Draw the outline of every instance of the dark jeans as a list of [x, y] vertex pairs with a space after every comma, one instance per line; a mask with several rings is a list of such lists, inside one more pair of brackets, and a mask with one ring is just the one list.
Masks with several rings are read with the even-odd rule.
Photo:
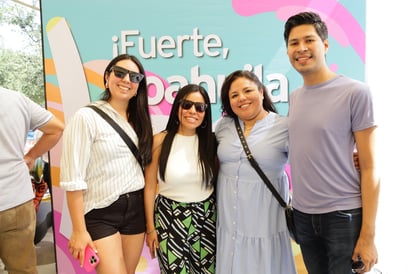
[[359, 235], [362, 221], [362, 208], [357, 209], [338, 211], [322, 214], [306, 214], [294, 209], [294, 215], [297, 231], [300, 246], [305, 264], [309, 274], [351, 274], [351, 259], [353, 251]]

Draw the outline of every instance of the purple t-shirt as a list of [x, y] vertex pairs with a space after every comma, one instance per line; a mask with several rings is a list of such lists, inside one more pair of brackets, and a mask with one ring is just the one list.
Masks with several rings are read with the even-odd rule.
[[311, 214], [317, 214], [340, 210], [351, 209], [361, 207], [360, 175], [354, 166], [353, 153], [355, 146], [354, 132], [366, 129], [376, 125], [374, 118], [372, 97], [369, 87], [364, 83], [354, 80], [342, 75], [336, 77], [319, 85], [304, 86], [291, 93], [289, 116], [289, 135], [291, 172], [293, 185], [293, 206], [300, 211]]

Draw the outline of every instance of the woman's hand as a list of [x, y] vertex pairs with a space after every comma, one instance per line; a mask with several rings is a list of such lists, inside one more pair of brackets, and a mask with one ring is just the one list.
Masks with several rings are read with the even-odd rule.
[[146, 243], [150, 251], [151, 257], [154, 258], [156, 257], [155, 248], [156, 250], [159, 246], [158, 240], [157, 237], [157, 232], [154, 228], [154, 230], [148, 231], [146, 234]]
[[77, 260], [79, 260], [80, 266], [83, 267], [84, 258], [85, 252], [85, 250], [88, 245], [96, 252], [97, 252], [97, 250], [91, 238], [89, 233], [86, 231], [81, 231], [77, 232], [73, 232], [69, 241], [68, 244], [69, 251], [73, 257]]

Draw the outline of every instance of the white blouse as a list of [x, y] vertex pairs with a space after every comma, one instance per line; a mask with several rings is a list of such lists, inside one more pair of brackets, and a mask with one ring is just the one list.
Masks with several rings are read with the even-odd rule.
[[180, 202], [199, 202], [207, 199], [213, 193], [213, 188], [205, 188], [202, 183], [202, 172], [198, 156], [198, 135], [186, 136], [176, 134], [174, 138], [169, 156], [165, 173], [165, 182], [158, 178], [159, 184], [159, 194], [173, 200]]
[[[83, 194], [85, 210], [85, 214], [93, 209], [106, 207], [115, 201], [122, 194], [142, 189], [144, 186], [144, 176], [140, 166], [129, 148], [117, 132], [97, 113], [92, 109], [87, 107], [83, 107], [76, 112], [66, 127], [63, 136], [63, 147], [60, 168], [60, 186], [67, 191], [84, 190]], [[98, 106], [120, 125], [136, 144], [138, 143], [137, 136], [130, 124], [126, 121], [105, 101], [99, 101], [94, 104]]]

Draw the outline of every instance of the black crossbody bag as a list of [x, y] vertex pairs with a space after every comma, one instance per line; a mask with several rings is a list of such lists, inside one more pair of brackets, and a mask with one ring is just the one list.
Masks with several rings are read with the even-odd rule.
[[237, 132], [247, 157], [252, 166], [256, 171], [269, 189], [278, 201], [280, 205], [284, 208], [285, 212], [286, 221], [287, 225], [291, 238], [297, 242], [296, 229], [293, 217], [293, 209], [290, 204], [291, 203], [287, 204], [282, 198], [271, 183], [270, 181], [261, 169], [257, 162], [254, 158], [248, 146], [245, 138], [239, 123], [238, 118], [234, 118], [236, 126]]
[[95, 105], [89, 105], [86, 107], [89, 107], [93, 109], [116, 130], [124, 141], [126, 143], [140, 165], [142, 169], [143, 172], [144, 170], [143, 162], [139, 156], [138, 148], [124, 130], [107, 114]]

